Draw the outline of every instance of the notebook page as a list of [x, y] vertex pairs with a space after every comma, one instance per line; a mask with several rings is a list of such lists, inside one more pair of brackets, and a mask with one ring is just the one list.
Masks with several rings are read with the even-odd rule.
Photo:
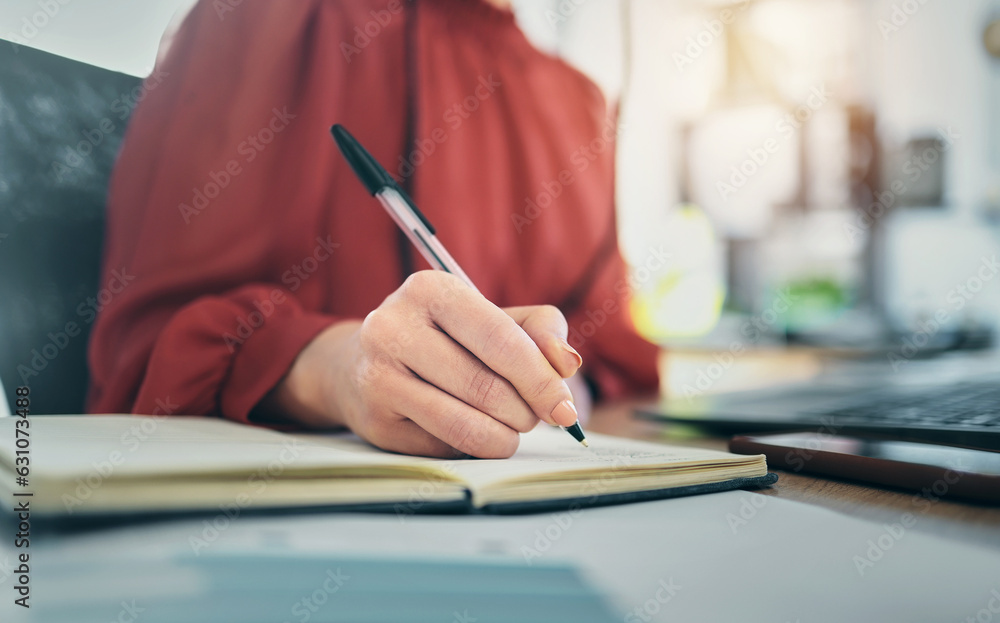
[[[36, 416], [29, 419], [32, 476], [45, 480], [63, 480], [94, 475], [118, 478], [242, 475], [271, 467], [287, 476], [293, 476], [297, 471], [356, 467], [369, 468], [382, 466], [408, 469], [413, 463], [405, 457], [374, 451], [346, 452], [305, 441], [299, 437], [215, 418], [181, 416], [76, 415], [72, 416]], [[15, 418], [2, 418], [0, 422], [0, 461], [7, 470], [12, 469], [15, 455]]]
[[552, 474], [578, 471], [586, 474], [619, 473], [641, 469], [646, 466], [734, 465], [758, 463], [762, 455], [747, 456], [718, 451], [645, 442], [591, 433], [586, 434], [591, 447], [585, 448], [560, 429], [541, 425], [533, 431], [522, 435], [519, 449], [510, 459], [466, 460], [453, 462], [453, 471], [477, 489], [502, 481]]

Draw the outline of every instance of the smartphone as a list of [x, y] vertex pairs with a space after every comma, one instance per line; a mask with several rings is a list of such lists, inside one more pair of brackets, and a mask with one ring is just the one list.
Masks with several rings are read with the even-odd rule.
[[737, 436], [732, 438], [729, 445], [730, 451], [740, 454], [766, 454], [768, 466], [793, 472], [819, 474], [916, 491], [929, 499], [944, 497], [996, 504], [1000, 502], [1000, 452], [887, 439], [842, 436], [815, 432], [803, 432], [753, 436]]

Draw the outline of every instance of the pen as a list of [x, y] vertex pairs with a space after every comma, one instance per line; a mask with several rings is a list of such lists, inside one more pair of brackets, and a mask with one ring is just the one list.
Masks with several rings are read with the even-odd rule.
[[[478, 289], [438, 239], [434, 228], [401, 187], [362, 145], [340, 123], [331, 127], [332, 135], [344, 157], [370, 194], [377, 198], [393, 220], [405, 233], [410, 240], [432, 267], [455, 275], [478, 293]], [[561, 427], [585, 447], [590, 447], [578, 421], [568, 427]]]

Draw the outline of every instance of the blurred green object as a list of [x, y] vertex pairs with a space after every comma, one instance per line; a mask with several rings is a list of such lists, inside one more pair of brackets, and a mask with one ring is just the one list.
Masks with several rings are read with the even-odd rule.
[[786, 286], [771, 293], [771, 301], [783, 300], [788, 302], [788, 311], [780, 315], [778, 325], [784, 327], [786, 331], [800, 331], [820, 328], [834, 321], [851, 306], [853, 299], [846, 286], [829, 277], [811, 277], [789, 282]]

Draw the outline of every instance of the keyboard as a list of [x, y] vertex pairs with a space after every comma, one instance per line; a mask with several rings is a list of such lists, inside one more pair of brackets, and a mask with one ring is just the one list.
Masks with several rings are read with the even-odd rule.
[[945, 388], [937, 388], [933, 390], [910, 390], [902, 394], [899, 390], [867, 393], [851, 404], [827, 410], [821, 413], [844, 423], [866, 423], [891, 425], [969, 427], [1000, 427], [1000, 381], [993, 383], [962, 383]]
[[799, 422], [825, 423], [828, 427], [844, 432], [859, 430], [884, 433], [906, 439], [947, 443], [1000, 450], [1000, 381], [961, 382], [946, 387], [869, 390], [822, 409], [800, 413]]
[[903, 383], [888, 383], [877, 375], [847, 379], [824, 379], [780, 387], [693, 397], [679, 396], [655, 404], [640, 406], [636, 410], [639, 417], [685, 423], [714, 434], [755, 434], [783, 431], [814, 431], [851, 436], [866, 436], [962, 446], [1000, 451], [1000, 373], [982, 370], [976, 375], [959, 379]]

